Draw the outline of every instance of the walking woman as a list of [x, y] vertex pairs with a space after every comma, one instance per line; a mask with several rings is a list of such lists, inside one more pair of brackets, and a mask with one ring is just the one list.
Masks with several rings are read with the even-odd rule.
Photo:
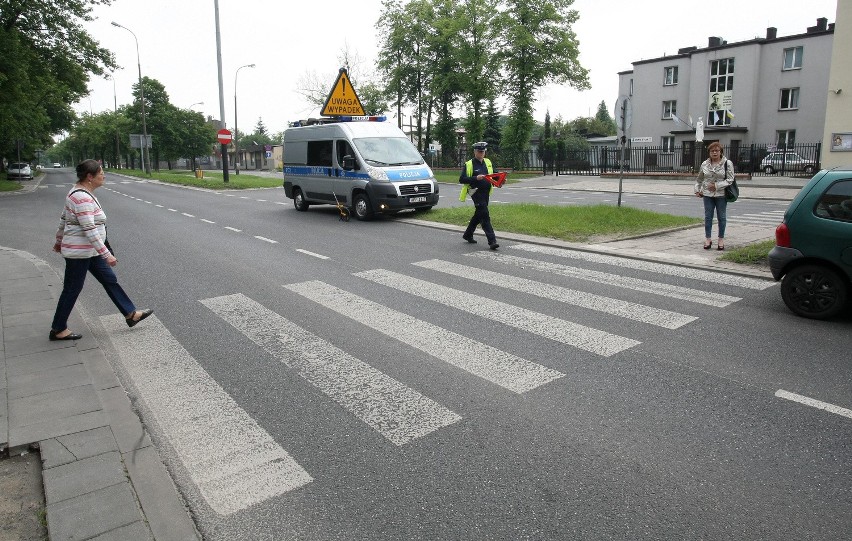
[[108, 247], [106, 233], [106, 215], [92, 192], [104, 184], [104, 171], [96, 160], [85, 160], [76, 167], [78, 181], [66, 197], [64, 210], [61, 216], [53, 251], [61, 253], [66, 261], [63, 289], [59, 299], [49, 335], [49, 340], [78, 340], [83, 336], [67, 329], [67, 321], [79, 295], [83, 288], [87, 272], [91, 273], [101, 284], [114, 304], [125, 317], [128, 326], [132, 327], [153, 313], [152, 309], [138, 310], [119, 284], [116, 276], [111, 268], [118, 263]]
[[722, 155], [722, 147], [720, 143], [714, 142], [708, 146], [709, 158], [702, 163], [694, 189], [695, 195], [702, 198], [704, 206], [705, 234], [704, 249], [709, 250], [712, 246], [712, 229], [714, 210], [718, 221], [718, 233], [717, 250], [724, 250], [725, 246], [724, 240], [726, 227], [726, 211], [727, 201], [725, 197], [725, 187], [733, 183], [735, 173], [733, 163]]

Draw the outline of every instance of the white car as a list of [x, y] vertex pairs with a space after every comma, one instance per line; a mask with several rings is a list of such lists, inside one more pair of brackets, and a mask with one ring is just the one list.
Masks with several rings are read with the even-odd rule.
[[53, 168], [60, 168], [61, 166], [61, 164], [57, 162], [55, 162], [52, 164]]
[[772, 152], [763, 159], [761, 163], [761, 167], [767, 175], [783, 170], [789, 172], [803, 172], [807, 174], [813, 174], [817, 169], [817, 165], [814, 161], [805, 159], [795, 152]]
[[14, 162], [9, 164], [7, 171], [7, 179], [30, 180], [34, 179], [33, 172], [29, 164], [25, 163], [18, 163]]

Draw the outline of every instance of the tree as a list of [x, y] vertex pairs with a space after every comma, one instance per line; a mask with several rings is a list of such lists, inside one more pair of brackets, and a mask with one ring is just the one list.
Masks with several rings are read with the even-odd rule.
[[605, 101], [603, 99], [598, 107], [595, 119], [602, 130], [602, 135], [605, 135], [609, 136], [617, 134], [617, 126], [614, 119], [610, 115]]
[[111, 0], [54, 0], [47, 6], [45, 2], [28, 2], [16, 0], [0, 0], [0, 112], [0, 156], [12, 155], [16, 147], [16, 141], [22, 141], [28, 160], [39, 146], [50, 144], [52, 134], [72, 127], [75, 117], [71, 105], [87, 94], [87, 83], [91, 74], [102, 76], [105, 69], [112, 69], [116, 67], [112, 54], [97, 43], [86, 30], [84, 23], [92, 20], [90, 13], [94, 5], [109, 5]]
[[578, 89], [588, 89], [588, 71], [579, 64], [579, 45], [571, 26], [578, 18], [577, 12], [568, 9], [574, 0], [505, 0], [506, 8], [498, 17], [498, 33], [501, 45], [498, 57], [503, 64], [505, 89], [510, 105], [510, 119], [505, 129], [501, 151], [515, 168], [523, 165], [523, 154], [528, 147], [534, 123], [532, 115], [535, 91], [549, 83], [566, 84]]
[[[459, 7], [458, 14], [460, 24], [464, 31], [460, 33], [460, 43], [457, 50], [460, 64], [460, 73], [464, 90], [463, 97], [467, 114], [465, 125], [468, 141], [473, 142], [485, 140], [486, 124], [484, 117], [484, 109], [497, 94], [496, 75], [492, 65], [492, 58], [489, 38], [493, 33], [494, 17], [493, 5], [485, 0], [467, 0]], [[498, 139], [493, 139], [491, 143], [496, 143]]]

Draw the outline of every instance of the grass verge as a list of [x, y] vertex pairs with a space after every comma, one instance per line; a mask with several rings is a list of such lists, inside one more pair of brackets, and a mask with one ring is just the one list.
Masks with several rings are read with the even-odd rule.
[[[573, 242], [610, 240], [701, 223], [702, 219], [680, 216], [676, 216], [626, 207], [616, 207], [604, 205], [569, 207], [548, 206], [531, 203], [491, 205], [489, 209], [492, 221], [501, 231], [553, 238]], [[437, 208], [417, 216], [422, 219], [462, 226], [468, 223], [472, 214], [471, 207]]]
[[281, 187], [283, 182], [283, 177], [277, 178], [262, 177], [244, 173], [238, 175], [230, 174], [228, 184], [224, 183], [222, 172], [218, 171], [204, 171], [204, 179], [196, 179], [193, 171], [184, 171], [154, 172], [149, 176], [140, 170], [111, 170], [107, 171], [145, 179], [152, 179], [162, 182], [203, 188], [215, 190], [232, 189], [247, 189], [258, 188]]
[[730, 250], [719, 258], [723, 260], [735, 263], [762, 266], [768, 266], [768, 253], [775, 245], [774, 239], [761, 242], [755, 243]]
[[0, 180], [0, 192], [4, 192], [15, 191], [20, 190], [22, 186], [19, 182], [15, 181], [5, 180]]

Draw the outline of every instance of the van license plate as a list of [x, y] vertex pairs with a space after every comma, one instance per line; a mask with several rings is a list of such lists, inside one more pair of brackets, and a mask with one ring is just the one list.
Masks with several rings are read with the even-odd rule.
[[410, 203], [424, 202], [428, 201], [426, 196], [417, 196], [415, 197], [410, 197], [409, 202]]

